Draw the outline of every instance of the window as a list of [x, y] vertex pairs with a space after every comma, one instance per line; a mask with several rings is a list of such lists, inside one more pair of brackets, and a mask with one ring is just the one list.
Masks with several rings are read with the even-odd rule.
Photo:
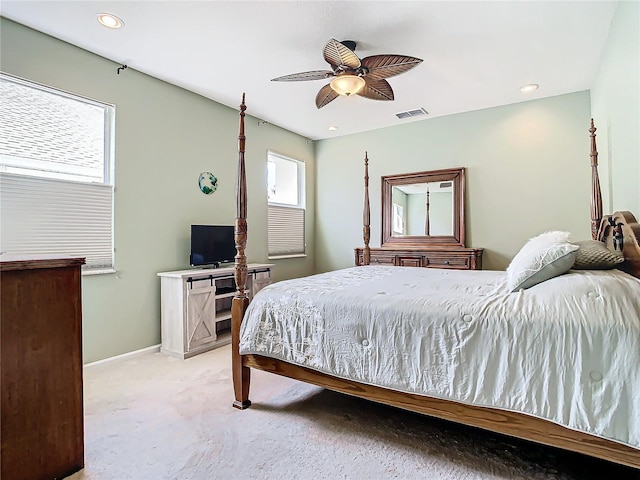
[[0, 202], [2, 213], [0, 220], [0, 250], [14, 253], [68, 255], [86, 257], [85, 272], [113, 271], [114, 266], [113, 239], [113, 163], [115, 110], [113, 106], [23, 80], [6, 74], [0, 74]]
[[393, 203], [393, 233], [404, 234], [404, 211], [403, 206], [395, 203]]
[[270, 259], [282, 257], [300, 256], [305, 254], [305, 240], [304, 236], [305, 224], [305, 163], [268, 151], [267, 176], [268, 204], [268, 254]]

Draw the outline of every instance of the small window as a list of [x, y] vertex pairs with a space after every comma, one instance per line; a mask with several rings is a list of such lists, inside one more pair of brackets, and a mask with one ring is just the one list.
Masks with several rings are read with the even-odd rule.
[[268, 227], [268, 254], [270, 259], [281, 257], [299, 256], [305, 254], [305, 164], [301, 161], [289, 158], [269, 151], [267, 157]]
[[393, 233], [404, 234], [404, 210], [402, 205], [397, 204], [393, 203]]
[[109, 105], [0, 73], [0, 200], [2, 207], [0, 226], [0, 249], [11, 253], [65, 255], [86, 257], [85, 271], [112, 271], [114, 266], [113, 231], [113, 158], [115, 107]]

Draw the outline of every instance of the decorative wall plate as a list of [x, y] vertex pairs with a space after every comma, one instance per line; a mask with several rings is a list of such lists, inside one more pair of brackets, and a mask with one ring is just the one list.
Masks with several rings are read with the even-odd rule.
[[203, 172], [199, 175], [198, 184], [200, 189], [203, 193], [208, 195], [216, 191], [217, 187], [217, 180], [216, 176], [209, 172]]

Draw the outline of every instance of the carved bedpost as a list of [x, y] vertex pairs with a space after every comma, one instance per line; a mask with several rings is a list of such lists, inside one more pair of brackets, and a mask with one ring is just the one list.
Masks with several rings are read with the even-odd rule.
[[239, 152], [236, 191], [236, 210], [235, 233], [235, 241], [237, 253], [235, 257], [235, 277], [237, 292], [235, 298], [246, 298], [247, 265], [245, 251], [247, 240], [247, 229], [246, 216], [247, 206], [246, 183], [245, 161], [244, 157], [245, 149], [245, 143], [244, 120], [246, 107], [245, 102], [245, 95], [243, 92], [242, 102], [240, 106], [240, 115], [238, 145], [238, 154]]
[[590, 155], [591, 161], [592, 178], [591, 185], [591, 227], [592, 237], [594, 240], [598, 239], [598, 230], [599, 230], [602, 217], [602, 199], [598, 173], [598, 154], [596, 146], [596, 130], [593, 119], [591, 119], [591, 125], [589, 130], [591, 139], [590, 141], [591, 151]]
[[245, 94], [243, 93], [240, 111], [238, 146], [239, 156], [238, 161], [238, 170], [236, 190], [236, 206], [235, 239], [237, 253], [235, 257], [235, 279], [237, 291], [232, 301], [232, 370], [235, 398], [233, 406], [240, 409], [244, 409], [252, 405], [249, 399], [250, 369], [242, 365], [242, 358], [239, 352], [240, 329], [243, 317], [249, 302], [246, 292], [247, 272], [247, 264], [245, 252], [247, 240], [247, 226], [246, 219], [247, 205], [245, 159], [244, 160], [245, 146], [244, 121], [246, 107], [245, 102]]
[[370, 265], [370, 248], [369, 244], [370, 240], [370, 212], [369, 189], [368, 159], [367, 152], [365, 153], [365, 167], [364, 184], [365, 188], [363, 214], [363, 238], [364, 242], [363, 261], [363, 265]]
[[426, 236], [430, 236], [430, 193], [427, 185], [426, 198], [426, 203], [425, 208], [426, 208], [425, 229], [425, 234]]

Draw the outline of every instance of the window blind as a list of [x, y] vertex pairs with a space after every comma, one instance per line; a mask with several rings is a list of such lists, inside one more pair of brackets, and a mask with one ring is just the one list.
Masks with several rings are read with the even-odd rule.
[[304, 230], [305, 224], [305, 210], [301, 208], [268, 205], [268, 251], [269, 257], [285, 256], [289, 255], [304, 254], [305, 252]]
[[86, 257], [85, 270], [114, 269], [112, 212], [113, 196], [113, 186], [100, 183], [87, 183], [18, 175], [0, 172], [0, 250], [4, 252], [38, 254], [56, 254]]

